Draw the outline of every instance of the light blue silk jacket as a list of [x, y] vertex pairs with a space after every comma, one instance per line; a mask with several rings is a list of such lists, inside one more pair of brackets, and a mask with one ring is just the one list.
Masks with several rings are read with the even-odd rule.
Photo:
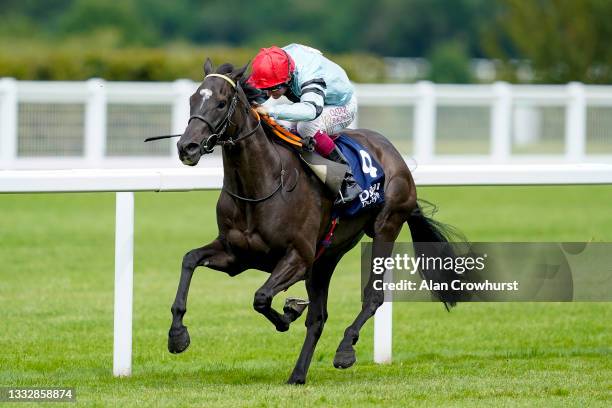
[[283, 48], [295, 62], [295, 69], [289, 82], [290, 88], [285, 95], [293, 104], [281, 104], [270, 107], [269, 112], [271, 116], [280, 119], [292, 121], [310, 121], [315, 119], [321, 114], [323, 106], [332, 105], [339, 106], [346, 105], [353, 95], [354, 89], [346, 73], [340, 66], [323, 56], [320, 51], [300, 44], [290, 44]]

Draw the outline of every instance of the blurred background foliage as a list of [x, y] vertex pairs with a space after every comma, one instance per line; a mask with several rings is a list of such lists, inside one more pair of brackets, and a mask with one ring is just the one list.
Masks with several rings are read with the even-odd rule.
[[128, 0], [113, 3], [104, 0], [0, 0], [0, 76], [10, 76], [20, 79], [82, 79], [97, 77], [113, 80], [170, 80], [182, 77], [197, 79], [201, 77], [202, 60], [208, 55], [217, 63], [228, 62], [244, 65], [260, 47], [300, 42], [320, 49], [347, 69], [352, 79], [358, 82], [387, 82], [396, 80], [390, 75], [386, 58], [426, 58], [428, 71], [419, 78], [442, 82], [466, 83], [478, 81], [470, 69], [474, 59], [488, 59], [495, 65], [495, 78], [515, 82], [536, 82], [559, 83], [575, 80], [591, 83], [612, 83], [612, 49], [607, 45], [612, 33], [612, 0], [383, 0], [375, 2], [361, 0], [258, 1]]

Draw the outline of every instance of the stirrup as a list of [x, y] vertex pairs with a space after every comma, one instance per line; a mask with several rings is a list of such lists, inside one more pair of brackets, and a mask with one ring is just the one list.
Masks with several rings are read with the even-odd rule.
[[342, 191], [339, 191], [338, 193], [338, 197], [336, 199], [334, 203], [336, 205], [345, 204], [346, 202], [342, 193]]
[[[363, 190], [362, 189], [351, 174], [348, 172], [346, 177], [343, 181], [339, 192], [334, 204], [339, 206], [351, 203], [356, 199], [357, 199]], [[348, 184], [349, 177], [353, 179], [351, 185]]]

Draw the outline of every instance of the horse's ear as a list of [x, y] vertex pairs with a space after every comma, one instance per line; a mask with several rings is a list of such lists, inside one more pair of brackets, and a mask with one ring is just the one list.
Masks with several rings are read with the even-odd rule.
[[204, 71], [205, 75], [207, 75], [214, 72], [214, 67], [212, 62], [208, 56], [203, 66]]
[[231, 78], [235, 81], [239, 81], [247, 70], [250, 63], [250, 61], [249, 61], [242, 67], [235, 70], [230, 74]]

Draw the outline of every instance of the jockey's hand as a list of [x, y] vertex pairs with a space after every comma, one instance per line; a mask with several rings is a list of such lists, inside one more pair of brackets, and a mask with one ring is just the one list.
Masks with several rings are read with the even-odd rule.
[[255, 107], [255, 110], [258, 114], [266, 116], [269, 116], [269, 114], [267, 110], [264, 106], [260, 105], [259, 105]]
[[313, 137], [306, 137], [302, 139], [302, 146], [303, 150], [313, 152], [315, 149], [315, 141]]

